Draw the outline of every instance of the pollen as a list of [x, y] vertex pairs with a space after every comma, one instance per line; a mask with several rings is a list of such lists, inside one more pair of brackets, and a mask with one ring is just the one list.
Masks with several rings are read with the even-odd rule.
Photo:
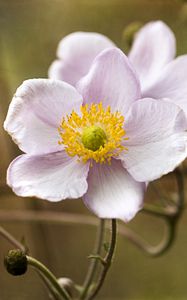
[[117, 111], [113, 113], [109, 105], [106, 109], [103, 106], [101, 101], [99, 104], [84, 105], [80, 107], [80, 114], [74, 111], [69, 115], [63, 118], [61, 123], [58, 129], [60, 136], [59, 144], [64, 144], [65, 149], [69, 156], [77, 156], [79, 160], [86, 162], [90, 159], [91, 163], [94, 161], [98, 163], [110, 163], [112, 157], [117, 157], [123, 151], [128, 151], [128, 148], [124, 146], [124, 140], [129, 140], [124, 129], [124, 117]]

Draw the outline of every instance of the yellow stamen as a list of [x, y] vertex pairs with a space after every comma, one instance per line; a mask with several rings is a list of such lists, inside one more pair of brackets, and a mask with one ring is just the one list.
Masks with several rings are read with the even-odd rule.
[[59, 128], [58, 128], [61, 139], [58, 144], [64, 144], [66, 152], [71, 156], [78, 156], [83, 162], [87, 162], [89, 160], [93, 160], [99, 163], [103, 163], [107, 162], [110, 163], [112, 157], [117, 157], [121, 151], [128, 150], [122, 143], [123, 141], [128, 139], [125, 135], [126, 133], [124, 129], [124, 117], [117, 111], [113, 114], [109, 105], [105, 110], [101, 102], [98, 104], [94, 104], [81, 106], [81, 110], [82, 116], [78, 115], [76, 112], [72, 111], [71, 115], [67, 116], [63, 118]]

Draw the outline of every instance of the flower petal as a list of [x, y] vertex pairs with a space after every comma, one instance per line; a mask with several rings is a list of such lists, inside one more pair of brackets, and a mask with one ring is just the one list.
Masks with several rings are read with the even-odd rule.
[[100, 218], [118, 218], [123, 220], [126, 222], [132, 219], [138, 211], [142, 208], [145, 186], [145, 184], [137, 182], [132, 178], [122, 166], [120, 161], [112, 160], [111, 165], [105, 164], [104, 165], [98, 164], [93, 164], [93, 167], [90, 168], [88, 179], [88, 190], [83, 199], [84, 203]]
[[166, 66], [163, 69], [159, 77], [158, 78], [151, 87], [144, 92], [144, 96], [146, 97], [161, 98], [167, 98], [181, 107], [185, 112], [187, 115], [187, 55], [184, 55], [177, 58], [171, 62]]
[[68, 72], [67, 77], [66, 75], [66, 80], [64, 80], [63, 73], [64, 65], [65, 67], [64, 61], [58, 59], [54, 61], [53, 61], [50, 67], [49, 66], [48, 74], [49, 78], [57, 80], [61, 80], [67, 82], [73, 81], [71, 83], [71, 85], [74, 85], [77, 80], [73, 80], [71, 77], [71, 76], [75, 77], [72, 74], [71, 70], [68, 69], [68, 70], [64, 72]]
[[127, 58], [123, 52], [119, 49], [115, 48], [104, 50], [101, 54], [97, 56], [91, 67], [89, 72], [77, 85], [77, 89], [83, 95], [84, 102], [89, 103], [93, 102], [98, 103], [102, 101], [103, 105], [106, 106], [110, 105], [114, 111], [118, 110], [122, 113], [125, 113], [128, 109], [130, 104], [134, 101], [140, 98], [140, 88], [139, 81]]
[[70, 113], [73, 109], [77, 111], [82, 103], [82, 98], [74, 88], [68, 84], [60, 81], [45, 79], [34, 79], [25, 81], [17, 90], [15, 95], [10, 105], [8, 113], [4, 125], [5, 131], [6, 129], [19, 146], [22, 151], [32, 154], [38, 154], [54, 152], [62, 150], [62, 146], [58, 145], [59, 136], [58, 132], [58, 128], [62, 119], [65, 115]]
[[161, 69], [169, 62], [174, 58], [176, 50], [175, 37], [173, 33], [167, 25], [161, 21], [157, 21], [155, 22], [151, 22], [145, 25], [137, 34], [131, 50], [129, 54], [129, 58], [136, 70], [139, 76], [141, 84], [142, 92], [146, 89], [153, 83], [160, 73]]
[[125, 145], [129, 150], [120, 154], [120, 159], [122, 159], [124, 167], [127, 168], [128, 172], [138, 181], [149, 181], [154, 180], [174, 170], [187, 156], [187, 119], [186, 119], [183, 111], [176, 105], [167, 101], [150, 99], [143, 99], [133, 104], [126, 117], [126, 121], [125, 126], [126, 134], [129, 140], [125, 141]]
[[73, 199], [81, 197], [87, 190], [87, 180], [86, 180], [89, 168], [89, 163], [85, 164], [77, 162], [77, 158], [71, 158], [63, 151], [55, 153], [47, 154], [43, 156], [32, 156], [24, 154], [17, 158], [10, 164], [7, 175], [7, 183], [17, 195], [25, 197], [31, 197], [33, 196], [51, 201], [58, 201], [69, 198], [73, 198]]
[[78, 80], [82, 77], [85, 76], [89, 69], [91, 64], [96, 56], [103, 50], [110, 47], [114, 47], [116, 45], [105, 36], [101, 34], [97, 33], [89, 32], [76, 32], [68, 35], [60, 41], [57, 52], [57, 56], [61, 59], [54, 62], [49, 69], [49, 77], [55, 79], [63, 80], [73, 85], [75, 85]]

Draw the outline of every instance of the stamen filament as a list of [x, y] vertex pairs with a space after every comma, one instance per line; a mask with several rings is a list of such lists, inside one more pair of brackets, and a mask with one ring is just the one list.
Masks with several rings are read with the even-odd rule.
[[64, 144], [66, 152], [71, 156], [77, 156], [81, 161], [86, 162], [89, 160], [94, 161], [101, 164], [106, 162], [110, 163], [112, 157], [117, 157], [120, 152], [129, 150], [123, 145], [123, 141], [130, 139], [124, 135], [126, 134], [124, 128], [124, 117], [117, 111], [112, 114], [110, 106], [104, 108], [101, 102], [98, 104], [94, 104], [81, 106], [80, 110], [82, 115], [80, 115], [74, 111], [69, 115], [62, 119], [62, 121], [58, 129], [60, 136], [59, 144]]

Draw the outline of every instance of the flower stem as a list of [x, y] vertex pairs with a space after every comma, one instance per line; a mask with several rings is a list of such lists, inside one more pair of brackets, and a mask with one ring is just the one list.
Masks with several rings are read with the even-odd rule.
[[[96, 270], [98, 263], [98, 259], [96, 258], [92, 258], [85, 280], [83, 285], [83, 289], [81, 294], [80, 297], [81, 300], [85, 299], [85, 297], [86, 297], [93, 280]], [[96, 242], [93, 253], [95, 254], [93, 255], [99, 256], [102, 248], [103, 239], [104, 233], [105, 221], [104, 219], [100, 219], [100, 223], [99, 225], [97, 237]]]
[[[184, 178], [181, 166], [174, 171], [176, 179], [178, 190], [178, 199], [176, 204], [171, 206], [167, 206], [166, 208], [156, 207], [153, 205], [146, 205], [142, 211], [149, 214], [159, 217], [163, 218], [166, 222], [167, 229], [162, 240], [158, 245], [154, 246], [150, 244], [140, 236], [131, 229], [119, 224], [119, 234], [127, 238], [136, 246], [140, 249], [144, 251], [148, 255], [154, 257], [161, 255], [167, 251], [171, 246], [175, 239], [176, 231], [176, 227], [182, 213], [184, 209], [185, 191], [184, 186]], [[81, 214], [61, 213], [46, 211], [45, 212], [27, 211], [28, 210], [22, 211], [12, 210], [12, 212], [4, 210], [0, 210], [0, 220], [4, 222], [10, 222], [14, 221], [19, 222], [25, 221], [58, 223], [73, 224], [96, 226], [98, 225], [97, 219], [95, 217], [87, 216]], [[10, 235], [0, 227], [0, 233], [8, 240], [22, 250], [23, 245], [21, 244], [12, 237], [9, 239]], [[106, 224], [107, 229], [109, 224]]]
[[44, 265], [40, 262], [34, 258], [29, 256], [27, 256], [27, 260], [28, 264], [35, 268], [38, 271], [47, 278], [47, 279], [50, 283], [56, 290], [58, 292], [62, 299], [68, 300], [72, 299], [71, 298], [67, 292], [66, 291], [66, 290], [61, 287], [58, 282], [56, 278], [50, 270]]
[[176, 170], [172, 173], [175, 175], [178, 191], [178, 198], [177, 203], [172, 202], [174, 203], [171, 205], [166, 206], [168, 207], [161, 207], [145, 203], [143, 208], [142, 211], [142, 212], [164, 218], [169, 219], [178, 219], [180, 216], [183, 210], [184, 206], [185, 195], [184, 182], [184, 177], [182, 169], [182, 166], [175, 169]]
[[52, 297], [52, 299], [56, 300], [60, 300], [61, 298], [61, 297], [54, 287], [51, 284], [47, 279], [40, 271], [36, 270], [38, 274], [47, 288], [48, 288], [50, 296]]
[[158, 245], [154, 246], [151, 245], [146, 241], [135, 233], [130, 229], [123, 226], [120, 227], [119, 233], [125, 236], [137, 246], [144, 251], [149, 255], [153, 257], [157, 257], [164, 254], [171, 246], [175, 240], [177, 224], [184, 209], [185, 194], [184, 181], [183, 172], [181, 166], [174, 171], [176, 179], [178, 191], [178, 199], [176, 204], [166, 208], [162, 208], [153, 206], [154, 205], [145, 206], [143, 212], [145, 212], [155, 216], [164, 218], [167, 226], [167, 229], [162, 240]]
[[32, 209], [28, 210], [25, 209], [25, 210], [18, 211], [20, 210], [0, 210], [0, 221], [3, 222], [29, 222], [38, 223], [42, 222], [44, 223], [59, 224], [68, 224], [72, 225], [76, 224], [83, 225], [98, 226], [98, 220], [96, 217], [90, 216], [86, 216], [85, 214], [73, 213], [60, 212], [48, 211], [37, 211]]
[[165, 233], [160, 243], [156, 245], [152, 245], [143, 238], [129, 228], [125, 227], [124, 225], [120, 225], [119, 228], [119, 233], [130, 241], [135, 245], [147, 255], [154, 258], [162, 255], [169, 249], [172, 244], [174, 240], [175, 234], [175, 227], [170, 225], [166, 220], [166, 226]]
[[2, 227], [0, 225], [0, 235], [3, 237], [12, 244], [12, 245], [21, 250], [24, 252], [26, 252], [26, 250], [23, 244], [21, 243], [15, 238], [7, 231]]
[[93, 300], [100, 290], [103, 284], [106, 277], [107, 273], [109, 269], [110, 268], [114, 253], [116, 244], [117, 230], [117, 224], [115, 219], [112, 219], [112, 220], [111, 239], [109, 248], [108, 253], [107, 253], [105, 258], [104, 259], [103, 269], [97, 282], [95, 287], [92, 292], [88, 295], [87, 300]]
[[171, 217], [175, 215], [176, 213], [176, 207], [174, 205], [166, 207], [166, 208], [161, 207], [149, 204], [144, 204], [144, 206], [142, 210], [142, 212], [149, 214], [154, 215], [157, 217], [161, 217], [162, 218], [167, 217], [165, 218], [170, 217]]

